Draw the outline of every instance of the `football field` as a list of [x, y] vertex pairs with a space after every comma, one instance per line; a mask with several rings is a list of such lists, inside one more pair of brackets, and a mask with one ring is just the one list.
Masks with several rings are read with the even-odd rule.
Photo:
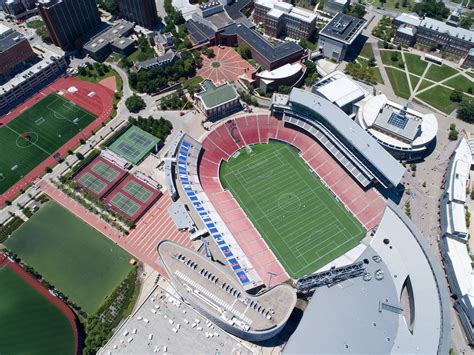
[[57, 354], [74, 354], [75, 343], [73, 331], [65, 315], [11, 269], [4, 265], [0, 270], [0, 283], [1, 287], [0, 298], [0, 354], [38, 354], [42, 355]]
[[47, 96], [30, 108], [26, 110], [10, 122], [0, 127], [0, 194], [6, 191], [40, 163], [49, 157], [84, 128], [94, 121], [96, 117], [87, 111], [57, 94], [52, 93]]
[[130, 271], [132, 266], [128, 263], [132, 256], [110, 240], [67, 210], [54, 202], [48, 202], [25, 223], [5, 242], [6, 246], [37, 271], [48, 281], [64, 293], [70, 300], [79, 305], [89, 314], [93, 314]]
[[277, 257], [290, 276], [296, 278], [315, 271], [357, 245], [367, 232], [359, 222], [330, 191], [314, 173], [299, 155], [298, 150], [284, 143], [271, 140], [269, 144], [262, 144], [251, 146], [251, 153], [244, 148], [236, 156], [221, 164], [220, 177], [223, 187], [230, 190], [251, 221]]

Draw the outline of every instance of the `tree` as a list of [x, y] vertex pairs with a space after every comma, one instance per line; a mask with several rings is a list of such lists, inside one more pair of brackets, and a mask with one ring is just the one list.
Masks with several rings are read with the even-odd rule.
[[362, 18], [365, 16], [366, 12], [365, 7], [359, 4], [354, 4], [356, 5], [351, 6], [349, 11], [349, 15], [354, 16], [352, 17]]
[[461, 102], [463, 100], [463, 96], [464, 96], [463, 92], [456, 90], [455, 90], [451, 93], [450, 98], [450, 100], [454, 102]]
[[376, 59], [373, 57], [369, 59], [368, 64], [369, 67], [374, 67], [378, 64], [376, 64]]
[[277, 91], [282, 94], [288, 95], [290, 92], [292, 88], [293, 87], [285, 85], [281, 85], [279, 86]]
[[46, 166], [44, 170], [46, 174], [47, 173], [51, 173], [52, 171], [51, 167], [47, 166]]
[[447, 18], [451, 12], [449, 10], [442, 1], [434, 0], [423, 0], [415, 4], [412, 9], [414, 13], [415, 12], [420, 16], [424, 16], [438, 20], [442, 20]]
[[466, 16], [462, 16], [459, 23], [459, 27], [470, 30], [473, 24], [473, 20], [470, 17]]
[[457, 117], [460, 119], [469, 123], [474, 123], [474, 99], [470, 99], [468, 100], [463, 100], [460, 104], [457, 111]]
[[252, 58], [251, 49], [249, 45], [245, 44], [241, 46], [240, 47], [238, 51], [242, 58], [247, 60]]
[[398, 61], [399, 58], [398, 53], [399, 52], [393, 51], [391, 54], [391, 61], [395, 62]]
[[139, 96], [135, 94], [125, 100], [125, 104], [129, 111], [133, 113], [138, 113], [138, 112], [146, 107], [146, 105], [143, 99]]
[[75, 152], [77, 153], [75, 154], [78, 160], [82, 160], [84, 159], [84, 155], [79, 152]]

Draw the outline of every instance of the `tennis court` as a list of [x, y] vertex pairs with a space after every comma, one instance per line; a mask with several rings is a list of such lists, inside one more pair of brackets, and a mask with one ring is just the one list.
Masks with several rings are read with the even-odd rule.
[[100, 161], [91, 168], [93, 172], [102, 177], [108, 181], [111, 182], [115, 179], [116, 179], [119, 174], [119, 171], [111, 166], [112, 165], [108, 165], [103, 162]]
[[103, 192], [107, 185], [103, 182], [97, 177], [87, 172], [85, 174], [80, 177], [78, 181], [82, 186], [91, 191], [95, 194], [98, 195], [102, 192]]
[[305, 163], [296, 149], [287, 144], [271, 140], [270, 143], [254, 145], [249, 153], [245, 148], [239, 151], [239, 154], [221, 165], [220, 178], [224, 188], [229, 189], [247, 215], [284, 267], [290, 276], [296, 278], [315, 271], [355, 247], [365, 235], [366, 231], [360, 223], [330, 191]]
[[152, 150], [157, 146], [160, 141], [158, 138], [143, 130], [135, 126], [131, 126], [126, 132], [119, 137], [110, 145], [109, 149], [133, 164], [137, 164]]
[[128, 197], [119, 192], [119, 193], [115, 194], [113, 198], [110, 201], [115, 207], [119, 209], [125, 213], [130, 217], [134, 217], [132, 216], [137, 213], [140, 208], [140, 205], [133, 201]]
[[97, 118], [94, 115], [57, 94], [51, 93], [36, 104], [5, 125], [0, 127], [0, 195], [6, 191], [43, 161], [55, 154], [57, 150]]
[[133, 266], [128, 264], [132, 256], [103, 235], [61, 206], [53, 202], [48, 202], [12, 235], [5, 243], [7, 247], [16, 253], [44, 277], [48, 281], [64, 293], [70, 300], [79, 305], [89, 314], [94, 313], [107, 297], [125, 277]]
[[9, 267], [5, 265], [0, 268], [0, 285], [2, 286], [0, 294], [0, 353], [11, 354], [37, 354], [41, 355], [58, 354], [73, 354], [75, 347], [74, 333], [68, 320], [63, 313]]
[[80, 187], [99, 198], [101, 198], [114, 188], [127, 174], [127, 172], [99, 155], [87, 164], [74, 178]]
[[140, 185], [133, 181], [129, 181], [123, 188], [123, 190], [127, 192], [129, 194], [142, 202], [146, 202], [152, 195], [153, 193], [149, 190], [141, 185]]

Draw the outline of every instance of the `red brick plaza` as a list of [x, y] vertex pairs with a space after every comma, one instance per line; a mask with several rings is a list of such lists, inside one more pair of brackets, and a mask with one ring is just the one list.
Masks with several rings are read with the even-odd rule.
[[[6, 124], [17, 117], [23, 112], [34, 105], [44, 97], [53, 92], [61, 94], [65, 98], [73, 102], [79, 106], [97, 116], [96, 120], [86, 127], [57, 151], [61, 156], [66, 155], [68, 150], [73, 148], [79, 144], [81, 138], [86, 138], [99, 128], [101, 127], [102, 122], [106, 121], [112, 112], [113, 107], [113, 91], [99, 84], [82, 81], [74, 77], [65, 76], [60, 78], [11, 111], [0, 118], [0, 125]], [[20, 192], [21, 189], [25, 189], [39, 177], [47, 166], [52, 166], [55, 162], [53, 156], [50, 156], [14, 185], [0, 197], [0, 205], [11, 199]], [[73, 93], [66, 89], [74, 87], [78, 90]], [[89, 95], [93, 92], [96, 95]]]
[[202, 56], [203, 60], [202, 67], [197, 71], [197, 75], [202, 77], [204, 79], [209, 79], [216, 83], [232, 82], [237, 80], [239, 77], [244, 76], [250, 80], [256, 71], [256, 69], [245, 60], [241, 58], [239, 54], [231, 47], [221, 47], [215, 46], [210, 48], [215, 52], [215, 57], [211, 58], [207, 58], [206, 56]]

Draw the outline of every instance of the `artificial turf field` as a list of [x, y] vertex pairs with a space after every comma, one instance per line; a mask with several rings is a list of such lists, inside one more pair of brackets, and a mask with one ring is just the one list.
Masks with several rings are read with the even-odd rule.
[[220, 178], [224, 188], [229, 189], [290, 276], [296, 278], [315, 271], [357, 245], [367, 232], [363, 227], [332, 194], [306, 164], [296, 149], [285, 143], [270, 141], [270, 143], [251, 146], [250, 154], [245, 148], [241, 150], [239, 155], [222, 164], [220, 170]]
[[10, 122], [0, 128], [0, 194], [4, 192], [43, 161], [53, 154], [85, 127], [96, 119], [94, 115], [57, 94], [53, 93], [47, 96], [30, 108], [26, 110]]
[[74, 336], [72, 328], [64, 314], [19, 276], [9, 267], [4, 266], [0, 268], [0, 283], [1, 287], [0, 298], [0, 354], [74, 354]]
[[53, 202], [48, 202], [23, 225], [5, 242], [6, 246], [15, 252], [47, 280], [65, 294], [70, 300], [79, 305], [90, 315], [97, 310], [106, 298], [126, 276], [133, 267], [128, 263], [132, 256], [94, 229], [59, 205]]

